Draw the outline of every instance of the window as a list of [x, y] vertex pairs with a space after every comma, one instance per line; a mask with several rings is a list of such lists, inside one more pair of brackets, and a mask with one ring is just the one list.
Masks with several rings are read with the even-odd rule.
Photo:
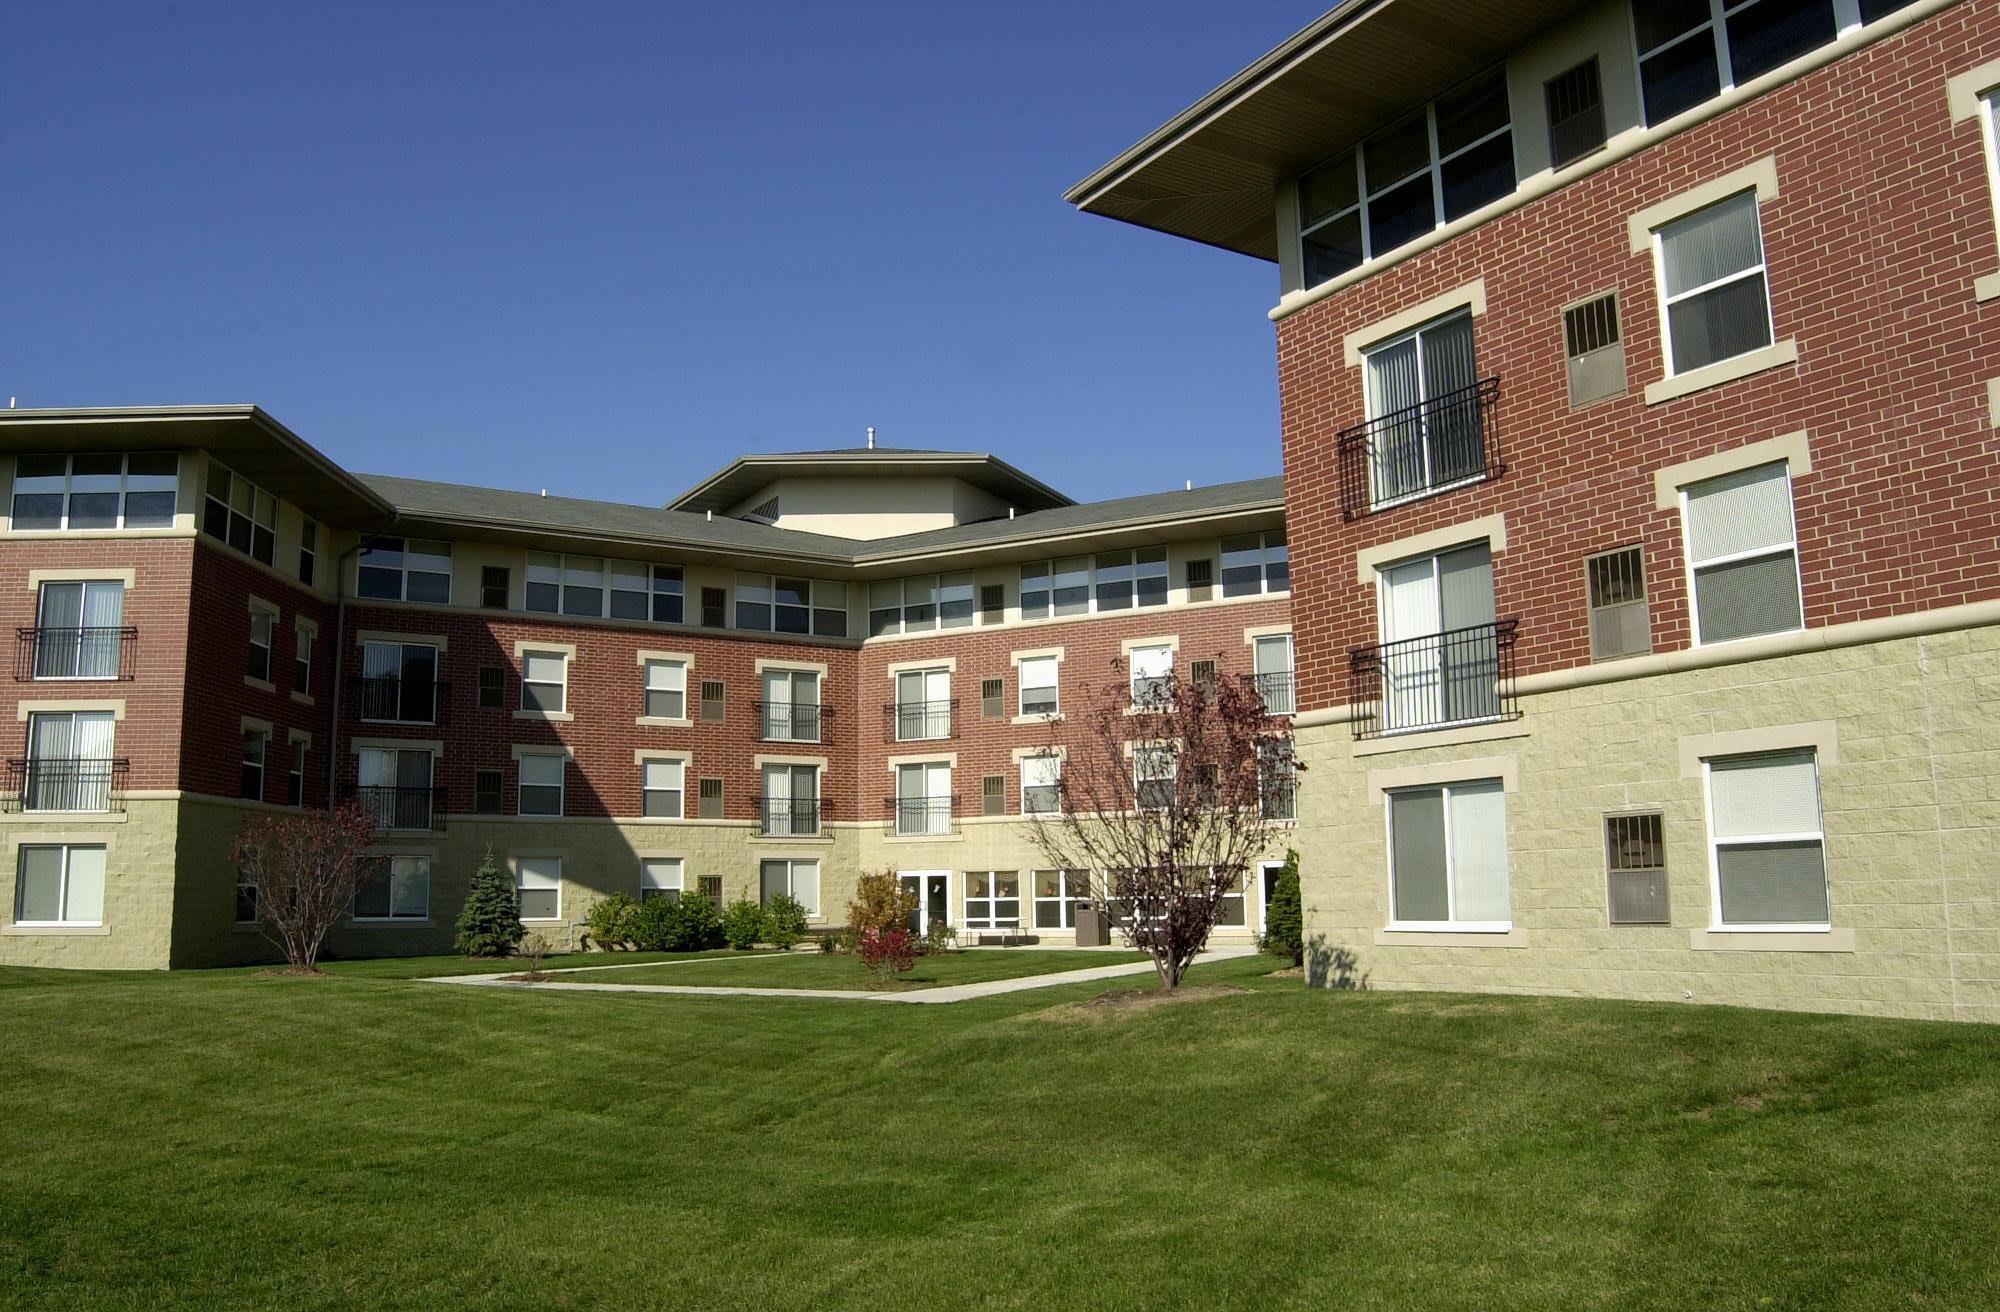
[[362, 748], [357, 750], [357, 800], [364, 813], [370, 816], [381, 829], [429, 830], [433, 824], [433, 795], [434, 755], [428, 748]]
[[1296, 756], [1292, 745], [1287, 739], [1261, 741], [1258, 745], [1260, 812], [1262, 819], [1277, 821], [1294, 821], [1298, 819], [1298, 773]]
[[301, 526], [300, 551], [298, 570], [300, 581], [309, 586], [313, 584], [316, 573], [318, 524], [309, 517], [303, 519]]
[[1607, 139], [1598, 61], [1594, 56], [1544, 83], [1551, 166], [1558, 168], [1604, 147]]
[[250, 679], [265, 684], [271, 683], [273, 635], [277, 616], [273, 611], [252, 608], [249, 618], [249, 642], [247, 674]]
[[19, 850], [15, 922], [20, 925], [75, 925], [94, 926], [102, 924], [107, 849], [103, 846], [23, 844]]
[[1054, 755], [1038, 755], [1023, 758], [1020, 762], [1022, 815], [1054, 815], [1060, 812], [1060, 786], [1062, 759]]
[[970, 929], [1018, 928], [1021, 920], [1020, 877], [1017, 871], [971, 871], [966, 874], [965, 924]]
[[[606, 618], [643, 621], [671, 614], [679, 622], [680, 567], [651, 567], [637, 562], [531, 552], [527, 558], [523, 606], [527, 611], [583, 618]], [[672, 598], [664, 605], [661, 598]]]
[[650, 719], [682, 720], [686, 718], [687, 664], [683, 660], [649, 659], [644, 664], [643, 716]]
[[295, 628], [295, 647], [292, 691], [303, 698], [311, 696], [313, 650], [316, 634], [314, 630], [299, 623]]
[[[25, 454], [16, 458], [10, 526], [14, 531], [155, 528], [173, 527], [178, 483], [178, 456], [174, 453], [75, 453], [67, 454]], [[225, 502], [224, 527], [226, 533], [227, 507]]]
[[35, 679], [117, 679], [120, 675], [124, 632], [122, 626], [123, 583], [110, 581], [50, 582], [40, 585], [32, 666]]
[[523, 815], [560, 816], [564, 814], [565, 756], [553, 754], [523, 754], [518, 760], [519, 782], [516, 813]]
[[488, 565], [481, 568], [481, 605], [486, 609], [505, 610], [509, 607], [511, 587], [511, 572], [509, 567]]
[[287, 804], [294, 807], [304, 806], [307, 746], [303, 739], [293, 738], [288, 745], [290, 758], [287, 782]]
[[1006, 781], [1004, 775], [992, 774], [982, 776], [981, 799], [981, 815], [986, 817], [1003, 816], [1006, 812]]
[[1023, 619], [1061, 618], [1165, 605], [1168, 600], [1168, 561], [1164, 546], [1100, 553], [1096, 556], [1028, 563], [1021, 566], [1021, 603]]
[[1138, 807], [1147, 810], [1165, 809], [1171, 806], [1175, 796], [1178, 771], [1177, 753], [1169, 747], [1155, 746], [1136, 748], [1133, 753], [1135, 791]]
[[363, 668], [360, 683], [359, 712], [362, 719], [370, 721], [427, 724], [436, 721], [441, 686], [437, 678], [440, 650], [433, 644], [371, 641], [363, 643]]
[[1021, 716], [1059, 714], [1059, 659], [1052, 656], [1027, 657], [1018, 662], [1019, 704]]
[[818, 742], [821, 736], [821, 702], [820, 675], [815, 671], [773, 669], [763, 672], [763, 738], [773, 741]]
[[[1482, 405], [1470, 313], [1461, 311], [1370, 348], [1365, 355], [1369, 425], [1365, 428], [1371, 502], [1377, 506], [1454, 487], [1483, 477], [1487, 469]], [[1231, 569], [1225, 550], [1225, 595], [1236, 595], [1230, 587]]]
[[699, 819], [720, 819], [724, 817], [724, 779], [717, 777], [709, 777], [698, 780], [698, 809]]
[[1694, 606], [1695, 642], [1702, 645], [1800, 629], [1803, 624], [1789, 469], [1783, 461], [1693, 484], [1682, 489], [1682, 512]]
[[504, 810], [503, 787], [503, 771], [495, 769], [479, 769], [474, 772], [474, 792], [473, 811], [478, 814], [491, 815], [501, 814]]
[[1470, 81], [1410, 117], [1299, 179], [1299, 213], [1305, 286], [1312, 287], [1417, 238], [1511, 192], [1516, 186], [1510, 116], [1504, 70], [1497, 68]]
[[1500, 780], [1485, 780], [1387, 793], [1393, 928], [1445, 928], [1503, 931], [1511, 928], [1504, 791]]
[[652, 568], [652, 620], [657, 623], [680, 624], [684, 622], [684, 568], [677, 565], [654, 564]]
[[355, 921], [421, 921], [429, 919], [428, 899], [430, 876], [430, 859], [420, 855], [393, 855], [373, 858], [371, 877], [357, 888], [354, 896], [352, 916]]
[[738, 573], [736, 583], [736, 629], [843, 638], [847, 633], [847, 588], [845, 583]]
[[706, 875], [699, 877], [698, 886], [700, 895], [712, 905], [718, 908], [722, 907], [723, 891], [723, 881], [721, 876]]
[[952, 795], [951, 766], [945, 762], [900, 763], [896, 766], [895, 831], [898, 835], [941, 835], [950, 833], [955, 800]]
[[653, 759], [642, 762], [642, 813], [646, 818], [684, 819], [684, 783], [685, 761], [677, 759]]
[[520, 916], [524, 921], [555, 920], [561, 917], [562, 858], [554, 856], [524, 856], [516, 859], [516, 880]]
[[1191, 686], [1201, 691], [1204, 695], [1212, 697], [1216, 694], [1219, 684], [1216, 659], [1201, 659], [1190, 662], [1188, 679]]
[[763, 795], [761, 801], [762, 833], [767, 836], [810, 836], [818, 834], [820, 827], [819, 767], [807, 764], [772, 764], [763, 766]]
[[1288, 543], [1283, 530], [1263, 533], [1226, 537], [1221, 540], [1223, 595], [1229, 597], [1289, 591]]
[[235, 893], [234, 922], [239, 925], [255, 924], [258, 919], [258, 887], [239, 872]]
[[1185, 567], [1185, 583], [1188, 602], [1204, 602], [1210, 600], [1214, 581], [1214, 561], [1207, 558], [1186, 561]]
[[1592, 660], [1608, 660], [1652, 651], [1649, 614], [1641, 548], [1634, 546], [1591, 556], [1586, 561], [1591, 651]]
[[1146, 707], [1166, 704], [1171, 694], [1171, 680], [1175, 650], [1170, 644], [1132, 647], [1128, 656], [1130, 677], [1131, 703], [1134, 707]]
[[506, 710], [505, 688], [507, 670], [500, 666], [481, 666], [478, 672], [477, 703], [480, 709]]
[[262, 563], [272, 564], [275, 552], [276, 500], [272, 495], [211, 460], [204, 507], [203, 530]]
[[980, 610], [981, 622], [985, 624], [998, 624], [1003, 622], [1005, 617], [1005, 588], [1003, 584], [983, 584], [980, 588]]
[[1088, 556], [1025, 564], [1021, 566], [1021, 609], [1023, 619], [1062, 618], [1090, 614], [1092, 604], [1091, 563]]
[[1664, 852], [1662, 812], [1605, 816], [1608, 921], [1611, 925], [1670, 924]]
[[704, 627], [721, 628], [726, 626], [727, 594], [726, 589], [718, 587], [703, 587], [701, 591], [701, 623]]
[[1815, 751], [1803, 750], [1705, 761], [1711, 834], [1714, 924], [1717, 929], [1825, 929], [1830, 921]]
[[1031, 873], [1034, 887], [1034, 926], [1039, 929], [1074, 929], [1076, 921], [1076, 912], [1090, 906], [1091, 882], [1088, 871], [1076, 870], [1037, 870]]
[[1625, 393], [1627, 386], [1624, 345], [1621, 338], [1617, 293], [1608, 292], [1564, 309], [1563, 317], [1569, 402], [1573, 409]]
[[1670, 377], [1770, 346], [1774, 338], [1755, 191], [1746, 191], [1660, 228], [1653, 233]]
[[766, 904], [779, 894], [789, 895], [802, 905], [809, 916], [817, 917], [819, 913], [819, 861], [812, 860], [766, 859], [760, 863], [760, 900]]
[[949, 670], [944, 669], [899, 671], [895, 677], [895, 737], [897, 741], [925, 740], [947, 738], [952, 734], [952, 707]]
[[726, 686], [723, 680], [705, 680], [700, 682], [700, 719], [704, 722], [723, 722], [726, 717]]
[[22, 800], [23, 810], [92, 812], [111, 811], [117, 764], [112, 755], [116, 720], [112, 712], [34, 712], [29, 718], [28, 755]]
[[971, 572], [874, 581], [869, 586], [869, 636], [971, 627], [974, 617], [974, 578]]
[[363, 598], [446, 604], [451, 600], [451, 546], [448, 542], [393, 538], [371, 539], [360, 551], [356, 591]]
[[244, 728], [241, 735], [241, 797], [261, 801], [264, 796], [265, 778], [269, 731], [262, 728]]
[[639, 900], [643, 902], [656, 898], [678, 901], [684, 889], [684, 862], [682, 858], [646, 858], [641, 860]]
[[1095, 610], [1100, 613], [1133, 608], [1165, 605], [1168, 598], [1168, 578], [1166, 550], [1162, 547], [1097, 554], [1095, 561]]
[[1264, 635], [1255, 639], [1253, 649], [1254, 685], [1263, 702], [1267, 713], [1273, 715], [1292, 715], [1296, 708], [1293, 640], [1291, 634]]
[[1913, 0], [1678, 0], [1674, 3], [1642, 2], [1632, 5], [1640, 59], [1640, 81], [1647, 125], [1653, 125], [1833, 41], [1836, 36], [1907, 6]]
[[522, 712], [552, 715], [565, 713], [568, 654], [563, 652], [526, 650], [523, 654]]
[[989, 678], [981, 680], [981, 717], [991, 719], [1005, 717], [1004, 678]]
[[1495, 621], [1490, 547], [1484, 541], [1379, 569], [1378, 576], [1383, 728], [1391, 732], [1492, 718], [1502, 714], [1498, 628]]

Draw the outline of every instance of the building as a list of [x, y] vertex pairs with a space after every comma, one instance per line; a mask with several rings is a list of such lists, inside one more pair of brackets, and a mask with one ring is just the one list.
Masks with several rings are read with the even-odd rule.
[[1306, 926], [1327, 980], [1391, 987], [1558, 993], [2000, 1020], [2000, 251], [1996, 241], [1995, 95], [2000, 92], [2000, 5], [1990, 0], [1524, 0], [1504, 5], [1348, 0], [1076, 186], [1068, 198], [1084, 209], [1277, 264], [1277, 354], [1295, 594]]
[[[1043, 864], [1025, 831], [1048, 806], [1073, 708], [1127, 656], [1135, 670], [1255, 677], [1274, 710], [1289, 706], [1293, 670], [1282, 488], [1275, 478], [1081, 505], [991, 455], [873, 448], [743, 457], [661, 509], [350, 474], [254, 407], [0, 412], [0, 607], [17, 631], [1, 835], [0, 963], [91, 967], [195, 967], [269, 956], [229, 854], [246, 814], [354, 799], [378, 819], [387, 877], [370, 884], [329, 947], [344, 956], [448, 951], [468, 880], [489, 846], [514, 874], [528, 925], [569, 946], [597, 898], [700, 889], [721, 900], [790, 892], [823, 924], [841, 924], [858, 870], [895, 869], [919, 896], [919, 917], [972, 932], [1019, 922], [1044, 943], [1073, 940], [1075, 885]], [[1229, 911], [1223, 937], [1245, 941], [1262, 926], [1263, 872]], [[1272, 858], [1289, 846], [1292, 796], [1271, 804]]]

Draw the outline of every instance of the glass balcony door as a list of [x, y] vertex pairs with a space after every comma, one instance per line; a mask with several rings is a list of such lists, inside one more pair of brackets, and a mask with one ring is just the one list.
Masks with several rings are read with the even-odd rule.
[[1459, 314], [1420, 328], [1404, 337], [1370, 350], [1366, 356], [1371, 420], [1378, 425], [1369, 456], [1373, 500], [1377, 505], [1476, 477], [1485, 470], [1479, 408], [1474, 390], [1477, 380], [1471, 315]]

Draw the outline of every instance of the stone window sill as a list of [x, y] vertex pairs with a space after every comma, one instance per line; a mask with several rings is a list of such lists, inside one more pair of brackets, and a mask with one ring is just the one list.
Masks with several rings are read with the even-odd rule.
[[1774, 368], [1797, 363], [1798, 353], [1795, 339], [1785, 339], [1763, 348], [1669, 377], [1648, 385], [1645, 389], [1645, 404], [1651, 405], [1674, 399]]
[[1484, 948], [1525, 948], [1530, 945], [1526, 931], [1514, 929], [1503, 932], [1471, 932], [1385, 929], [1376, 931], [1375, 944], [1380, 946], [1461, 947]]
[[1837, 928], [1822, 931], [1768, 932], [1697, 929], [1690, 932], [1690, 945], [1693, 950], [1708, 951], [1810, 952], [1851, 952], [1855, 950], [1855, 937], [1853, 928]]

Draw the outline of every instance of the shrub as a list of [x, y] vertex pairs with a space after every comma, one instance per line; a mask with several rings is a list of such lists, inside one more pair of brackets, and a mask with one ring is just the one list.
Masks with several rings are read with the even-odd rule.
[[955, 928], [940, 921], [932, 923], [926, 930], [921, 941], [921, 951], [923, 955], [941, 955], [958, 950], [958, 937]]
[[551, 950], [551, 944], [538, 932], [524, 936], [517, 948], [517, 953], [523, 962], [525, 969], [524, 973], [534, 978], [545, 978], [542, 968], [544, 960]]
[[1287, 958], [1293, 966], [1303, 965], [1302, 913], [1297, 851], [1289, 849], [1267, 911], [1265, 931], [1260, 940], [1260, 949], [1267, 954]]
[[746, 896], [729, 904], [722, 914], [721, 928], [724, 939], [729, 947], [738, 950], [749, 950], [766, 937], [767, 918], [763, 907], [754, 899]]
[[669, 950], [675, 919], [675, 904], [666, 898], [654, 897], [637, 904], [628, 921], [628, 935], [634, 947], [641, 951], [654, 952]]
[[808, 913], [802, 904], [788, 894], [779, 894], [772, 897], [768, 910], [766, 933], [768, 941], [781, 950], [788, 951], [805, 936], [808, 924]]
[[858, 952], [877, 984], [886, 984], [913, 969], [918, 952], [917, 938], [906, 929], [899, 927], [886, 930], [870, 930], [862, 934], [859, 941]]
[[712, 901], [698, 893], [684, 893], [669, 905], [672, 909], [667, 937], [667, 950], [692, 952], [713, 950], [724, 945], [723, 919]]
[[913, 892], [904, 887], [898, 875], [888, 871], [859, 874], [856, 884], [856, 896], [847, 906], [848, 923], [857, 939], [871, 930], [885, 932], [892, 929], [907, 929], [917, 910], [917, 899]]
[[632, 947], [631, 921], [638, 909], [638, 904], [629, 894], [615, 893], [601, 899], [593, 905], [586, 919], [585, 944], [603, 951], [615, 951]]
[[498, 957], [510, 955], [522, 941], [525, 931], [519, 916], [518, 899], [512, 879], [496, 865], [490, 845], [479, 867], [472, 877], [465, 904], [457, 921], [456, 950], [463, 955], [478, 957]]

